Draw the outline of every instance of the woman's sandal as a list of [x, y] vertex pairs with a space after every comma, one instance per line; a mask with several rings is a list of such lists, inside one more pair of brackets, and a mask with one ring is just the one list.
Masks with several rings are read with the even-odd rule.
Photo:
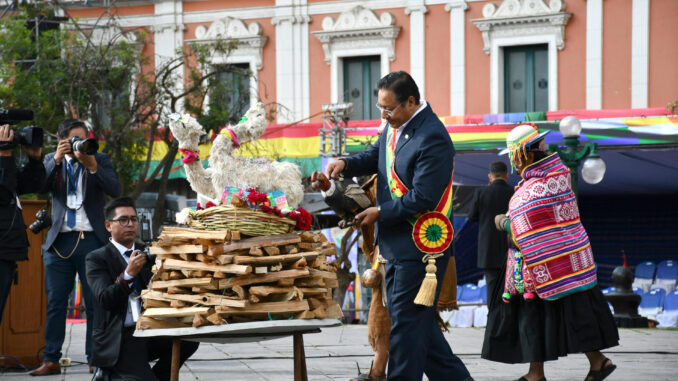
[[370, 366], [370, 370], [366, 375], [365, 373], [361, 373], [360, 368], [357, 362], [356, 363], [358, 370], [359, 375], [357, 377], [349, 379], [348, 381], [386, 381], [386, 377], [385, 375], [378, 377], [373, 376], [371, 375], [373, 362]]
[[589, 371], [584, 381], [602, 381], [607, 377], [616, 369], [616, 365], [612, 364], [608, 366], [605, 365], [612, 362], [609, 358], [605, 358], [601, 366], [600, 370], [595, 371], [593, 370]]

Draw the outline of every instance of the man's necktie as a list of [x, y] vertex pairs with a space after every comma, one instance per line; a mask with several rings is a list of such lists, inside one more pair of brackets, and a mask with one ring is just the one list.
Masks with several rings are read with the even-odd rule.
[[[76, 172], [75, 167], [77, 164], [77, 159], [70, 159], [68, 166], [67, 164], [68, 186], [68, 194], [73, 195], [77, 194], [77, 190], [78, 176], [80, 173], [79, 168]], [[72, 229], [76, 223], [76, 210], [71, 208], [67, 206], [67, 226]]]

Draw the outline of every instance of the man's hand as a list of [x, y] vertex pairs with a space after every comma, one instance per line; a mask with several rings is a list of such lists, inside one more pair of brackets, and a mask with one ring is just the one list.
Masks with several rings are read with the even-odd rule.
[[40, 160], [41, 158], [42, 147], [24, 146], [22, 144], [22, 150], [31, 158], [35, 160]]
[[355, 216], [355, 220], [357, 225], [364, 226], [370, 225], [377, 221], [379, 218], [380, 213], [377, 207], [370, 207]]
[[339, 174], [343, 171], [347, 163], [343, 160], [335, 160], [331, 162], [326, 166], [325, 174], [326, 172], [327, 176], [333, 179], [337, 179], [339, 178]]
[[506, 214], [500, 214], [495, 216], [494, 221], [496, 229], [500, 231], [505, 231], [504, 226], [505, 225], [501, 222], [506, 218], [508, 218], [508, 215]]
[[[9, 142], [13, 141], [14, 136], [14, 132], [7, 123], [4, 125], [0, 126], [0, 142]], [[12, 156], [12, 151], [11, 149], [8, 149], [4, 150], [0, 150], [0, 156]]]
[[147, 259], [146, 255], [140, 254], [140, 250], [135, 250], [131, 255], [127, 266], [125, 270], [126, 273], [133, 277], [137, 275], [146, 263]]
[[76, 151], [74, 155], [78, 161], [84, 165], [90, 172], [96, 172], [98, 167], [96, 160], [94, 155], [89, 155], [81, 153]]
[[53, 157], [56, 164], [60, 164], [66, 154], [70, 154], [71, 152], [71, 146], [67, 138], [62, 140], [60, 140], [57, 146], [54, 157]]

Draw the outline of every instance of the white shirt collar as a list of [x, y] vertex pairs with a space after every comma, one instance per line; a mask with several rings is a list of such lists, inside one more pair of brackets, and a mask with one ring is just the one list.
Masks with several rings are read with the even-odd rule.
[[427, 102], [424, 100], [422, 100], [421, 99], [419, 108], [417, 110], [407, 121], [397, 128], [398, 131], [402, 131], [403, 128], [407, 126], [412, 119], [418, 114], [427, 106]]
[[124, 255], [125, 252], [129, 250], [135, 250], [135, 244], [132, 245], [131, 249], [129, 249], [123, 245], [117, 242], [112, 238], [110, 238], [110, 241], [116, 248], [120, 253], [122, 255]]

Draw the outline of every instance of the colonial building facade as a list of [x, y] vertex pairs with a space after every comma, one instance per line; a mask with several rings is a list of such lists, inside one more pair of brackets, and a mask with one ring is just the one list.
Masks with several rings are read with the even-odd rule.
[[[663, 107], [678, 98], [678, 50], [675, 21], [678, 17], [678, 1], [672, 0], [511, 0], [366, 0], [358, 1], [306, 0], [165, 0], [145, 1], [116, 2], [110, 12], [118, 15], [122, 27], [142, 27], [151, 32], [144, 52], [154, 55], [153, 62], [173, 56], [177, 47], [187, 43], [225, 37], [237, 41], [235, 50], [226, 57], [214, 56], [214, 64], [230, 63], [249, 68], [249, 100], [281, 104], [286, 110], [278, 113], [278, 123], [303, 120], [320, 121], [321, 104], [349, 101], [354, 103], [353, 120], [378, 119], [374, 86], [378, 78], [391, 71], [402, 70], [410, 72], [419, 86], [423, 96], [440, 116], [455, 115], [586, 109], [617, 109]], [[99, 16], [106, 10], [101, 2], [79, 2], [69, 3], [69, 13], [86, 21]]]

